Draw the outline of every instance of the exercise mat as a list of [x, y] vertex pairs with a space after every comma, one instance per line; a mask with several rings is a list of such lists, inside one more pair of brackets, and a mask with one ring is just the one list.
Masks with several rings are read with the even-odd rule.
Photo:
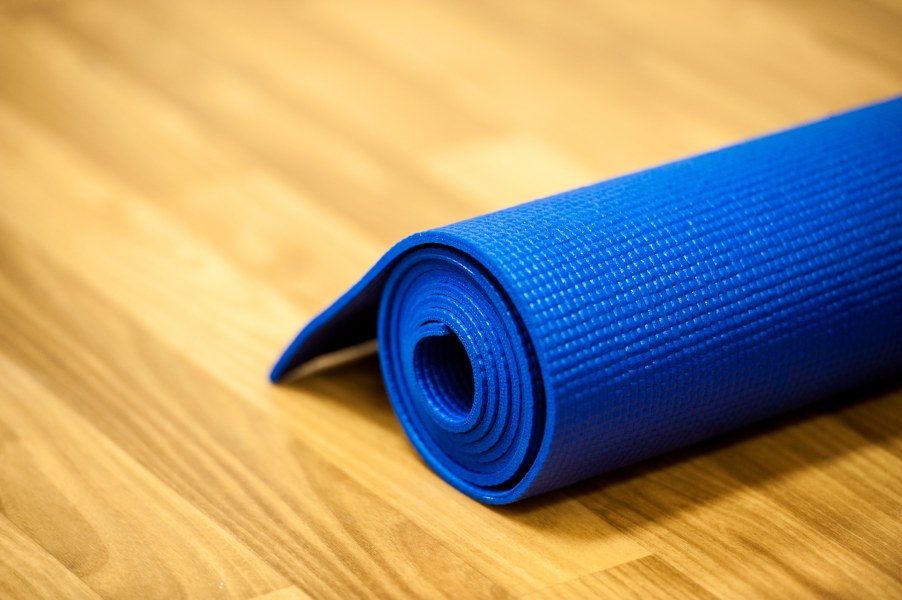
[[672, 450], [853, 387], [902, 372], [902, 97], [778, 133], [418, 234], [399, 242], [352, 288], [302, 330], [270, 374], [274, 382], [319, 356], [377, 338], [386, 390], [404, 430], [427, 463], [453, 486], [484, 503], [509, 503]]

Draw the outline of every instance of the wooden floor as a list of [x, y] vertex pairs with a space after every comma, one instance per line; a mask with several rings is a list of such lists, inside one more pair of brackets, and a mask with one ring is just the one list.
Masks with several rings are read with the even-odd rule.
[[902, 4], [897, 0], [698, 0], [686, 2], [536, 2], [205, 0], [1, 0], [0, 16], [0, 597], [247, 598], [451, 597], [612, 598], [902, 597], [902, 388], [891, 384], [855, 393], [713, 442], [514, 506], [489, 509], [455, 492], [421, 463], [392, 414], [373, 358], [285, 387], [268, 385], [267, 369], [296, 329], [362, 274], [389, 245], [405, 234], [715, 147], [902, 91]]

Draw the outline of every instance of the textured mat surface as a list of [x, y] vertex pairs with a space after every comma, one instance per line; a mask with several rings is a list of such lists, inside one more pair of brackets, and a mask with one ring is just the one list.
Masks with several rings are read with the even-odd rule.
[[274, 382], [314, 357], [378, 337], [383, 376], [395, 411], [415, 447], [438, 474], [465, 493], [488, 503], [505, 503], [547, 491], [738, 427], [867, 382], [902, 372], [902, 98], [747, 142], [415, 235], [398, 243], [347, 293], [303, 329], [272, 370]]

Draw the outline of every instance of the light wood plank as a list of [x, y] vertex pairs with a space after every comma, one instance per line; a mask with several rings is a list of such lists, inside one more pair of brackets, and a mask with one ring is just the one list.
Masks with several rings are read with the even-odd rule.
[[687, 576], [655, 556], [651, 556], [562, 583], [536, 592], [527, 596], [529, 600], [557, 598], [579, 599], [610, 598], [643, 600], [647, 599], [692, 600], [712, 599], [717, 597], [693, 581]]
[[[3, 355], [0, 364], [5, 393], [2, 430], [15, 432], [16, 438], [6, 443], [0, 464], [0, 500], [5, 518], [103, 597], [136, 595], [164, 598], [182, 595], [201, 596], [245, 597], [285, 585], [286, 580], [278, 576], [257, 557], [198, 512], [196, 508], [135, 463], [130, 457], [41, 385], [37, 379]], [[29, 578], [29, 585], [40, 585], [40, 578]]]
[[0, 515], [0, 596], [11, 599], [20, 598], [24, 600], [39, 597], [50, 597], [98, 600], [100, 597], [80, 579], [14, 525], [5, 516]]
[[256, 598], [255, 600], [307, 600], [311, 597], [297, 587], [291, 586], [293, 587], [286, 588], [272, 592]]

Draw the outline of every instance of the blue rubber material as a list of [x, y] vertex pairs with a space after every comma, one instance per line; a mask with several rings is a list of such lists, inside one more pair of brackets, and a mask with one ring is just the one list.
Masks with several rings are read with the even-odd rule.
[[377, 337], [385, 385], [398, 417], [417, 450], [439, 475], [468, 495], [488, 503], [506, 503], [560, 487], [715, 435], [870, 381], [902, 373], [902, 97], [766, 137], [411, 236], [393, 247], [365, 277], [303, 330], [276, 364], [271, 376], [275, 382], [311, 358]]

